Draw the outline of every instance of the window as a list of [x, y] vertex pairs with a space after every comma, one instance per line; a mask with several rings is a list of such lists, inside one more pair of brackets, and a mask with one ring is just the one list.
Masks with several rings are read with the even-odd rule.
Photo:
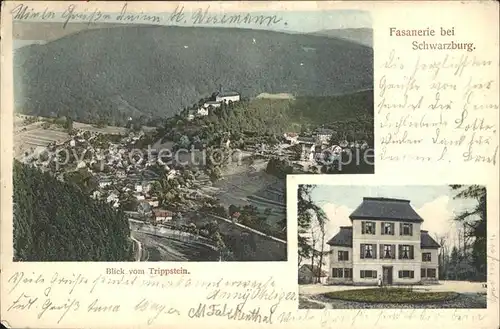
[[383, 222], [381, 223], [382, 229], [382, 234], [385, 235], [394, 235], [394, 223], [389, 223]]
[[363, 278], [377, 278], [377, 271], [367, 270], [361, 270], [360, 273], [360, 277]]
[[427, 277], [430, 278], [436, 278], [436, 269], [427, 269]]
[[422, 261], [429, 262], [431, 261], [431, 254], [430, 252], [428, 253], [422, 253]]
[[345, 268], [344, 271], [344, 277], [347, 278], [352, 278], [352, 269], [350, 268]]
[[348, 251], [338, 251], [338, 261], [348, 261], [349, 259], [349, 255]]
[[400, 270], [399, 273], [399, 278], [414, 278], [414, 271], [404, 270]]
[[412, 224], [402, 223], [401, 222], [400, 229], [400, 235], [411, 236], [412, 236]]
[[387, 259], [392, 259], [393, 257], [393, 245], [383, 245], [383, 249], [382, 258]]
[[414, 246], [408, 245], [399, 245], [399, 259], [414, 259], [413, 253], [414, 249]]
[[332, 271], [332, 277], [337, 278], [343, 278], [343, 269], [341, 268], [333, 268]]
[[375, 233], [375, 222], [362, 222], [362, 234], [370, 234], [374, 235]]
[[376, 258], [376, 245], [374, 244], [361, 244], [360, 253], [360, 257], [361, 259], [366, 258]]

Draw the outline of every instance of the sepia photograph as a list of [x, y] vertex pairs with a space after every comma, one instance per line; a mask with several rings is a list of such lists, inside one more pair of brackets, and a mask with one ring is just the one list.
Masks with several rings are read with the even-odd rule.
[[487, 308], [486, 201], [486, 187], [477, 185], [400, 186], [366, 186], [298, 185], [298, 260], [299, 308], [304, 309], [451, 308]]
[[[248, 12], [214, 15], [207, 8], [188, 11], [181, 4], [171, 12], [131, 15], [125, 3], [121, 11], [109, 15], [107, 22], [87, 23], [70, 19], [75, 8], [71, 4], [61, 16], [67, 18], [59, 22], [31, 17], [29, 5], [18, 4], [11, 11], [13, 18], [14, 126], [13, 147], [13, 261], [119, 261], [126, 262], [183, 261], [206, 262], [248, 261], [288, 261], [285, 179], [288, 174], [374, 174], [373, 46], [370, 12], [354, 10], [260, 13]], [[169, 21], [170, 25], [152, 25], [147, 22]], [[186, 22], [174, 21], [178, 17], [187, 17]], [[57, 17], [53, 12], [44, 12], [47, 17]]]

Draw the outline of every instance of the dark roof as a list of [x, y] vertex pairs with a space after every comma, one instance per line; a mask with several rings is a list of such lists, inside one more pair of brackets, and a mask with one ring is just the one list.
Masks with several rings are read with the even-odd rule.
[[[337, 246], [352, 247], [352, 227], [348, 226], [340, 227], [340, 231], [332, 238], [327, 242], [328, 245], [333, 246]], [[421, 229], [421, 248], [428, 249], [436, 249], [442, 247], [427, 233], [429, 232]]]
[[327, 242], [328, 245], [333, 246], [339, 246], [352, 247], [352, 243], [353, 235], [352, 227], [348, 226], [342, 226], [337, 234]]
[[431, 249], [435, 249], [440, 248], [440, 246], [428, 233], [428, 231], [423, 230], [422, 229], [420, 234], [421, 236], [421, 248]]
[[221, 92], [217, 93], [217, 96], [222, 97], [226, 97], [237, 96], [241, 95], [237, 92], [231, 91], [227, 92]]
[[[319, 268], [318, 266], [314, 266], [314, 271], [310, 269], [312, 269], [312, 268], [311, 264], [305, 264], [300, 267], [308, 270], [316, 276], [318, 276], [319, 272]], [[323, 270], [322, 269], [321, 273], [321, 277], [325, 277], [329, 275]]]
[[300, 142], [310, 143], [314, 143], [315, 141], [316, 140], [312, 137], [299, 137], [296, 139]]
[[409, 200], [386, 198], [373, 198], [365, 197], [360, 206], [348, 217], [352, 220], [355, 219], [381, 219], [397, 220], [415, 222], [423, 222], [423, 220], [415, 211], [410, 204]]

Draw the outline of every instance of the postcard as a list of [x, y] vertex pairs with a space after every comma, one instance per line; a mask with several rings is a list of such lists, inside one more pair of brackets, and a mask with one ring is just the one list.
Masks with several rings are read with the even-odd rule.
[[431, 325], [498, 328], [498, 208], [499, 34], [496, 2], [314, 2], [310, 1], [212, 2], [35, 2], [10, 1], [2, 7], [1, 214], [1, 322], [6, 327], [68, 328], [177, 327], [355, 327], [399, 328]]

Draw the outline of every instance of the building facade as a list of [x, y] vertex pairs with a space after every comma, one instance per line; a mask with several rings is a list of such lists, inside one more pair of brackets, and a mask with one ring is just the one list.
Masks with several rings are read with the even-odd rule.
[[349, 216], [353, 226], [342, 226], [339, 231], [328, 243], [331, 249], [329, 283], [368, 285], [377, 285], [379, 277], [385, 285], [404, 285], [426, 283], [436, 283], [438, 279], [438, 256], [439, 244], [429, 235], [428, 231], [420, 230], [423, 220], [411, 206], [409, 200], [382, 198], [364, 198], [362, 204]]

